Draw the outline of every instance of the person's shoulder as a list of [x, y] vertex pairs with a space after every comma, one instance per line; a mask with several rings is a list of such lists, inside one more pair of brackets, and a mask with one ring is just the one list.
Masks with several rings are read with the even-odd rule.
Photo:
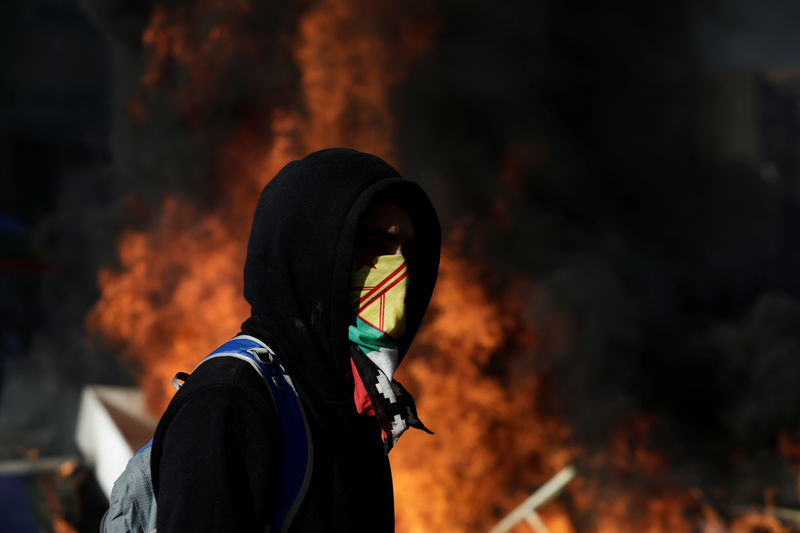
[[213, 397], [239, 398], [243, 402], [248, 403], [268, 415], [274, 412], [273, 402], [268, 387], [259, 373], [246, 361], [233, 357], [218, 357], [207, 361], [198, 366], [186, 380], [174, 397], [168, 410], [179, 409], [187, 403], [197, 402], [199, 399]]
[[235, 357], [217, 357], [202, 363], [194, 370], [181, 388], [182, 389], [190, 390], [209, 386], [230, 385], [237, 385], [251, 380], [246, 379], [252, 374], [260, 378], [250, 364], [243, 360]]
[[270, 390], [257, 371], [247, 362], [234, 357], [219, 357], [204, 362], [194, 370], [174, 396], [160, 419], [154, 434], [151, 457], [151, 470], [155, 487], [161, 483], [161, 466], [181, 461], [182, 456], [204, 456], [198, 450], [206, 446], [218, 451], [225, 449], [224, 443], [238, 446], [247, 441], [259, 449], [274, 449], [279, 443], [280, 427]]

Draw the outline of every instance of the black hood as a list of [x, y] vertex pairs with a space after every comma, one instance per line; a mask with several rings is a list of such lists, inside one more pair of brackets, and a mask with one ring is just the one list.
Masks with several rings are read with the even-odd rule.
[[251, 306], [251, 316], [242, 326], [242, 332], [264, 339], [276, 352], [299, 387], [325, 404], [352, 405], [352, 386], [346, 377], [350, 370], [348, 331], [350, 316], [348, 296], [356, 230], [360, 217], [377, 196], [395, 201], [409, 212], [416, 237], [404, 252], [408, 263], [409, 283], [406, 300], [407, 312], [405, 332], [398, 341], [400, 357], [404, 356], [419, 327], [431, 297], [438, 271], [441, 231], [435, 211], [427, 196], [417, 184], [401, 178], [395, 169], [378, 157], [348, 149], [326, 149], [287, 164], [263, 190], [254, 215], [244, 272], [244, 296]]

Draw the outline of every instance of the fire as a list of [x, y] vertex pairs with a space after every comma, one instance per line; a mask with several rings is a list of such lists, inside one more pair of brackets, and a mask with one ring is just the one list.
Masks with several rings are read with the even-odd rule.
[[783, 525], [779, 520], [774, 517], [756, 513], [751, 513], [735, 520], [731, 525], [731, 533], [747, 533], [753, 531], [757, 531], [767, 533], [790, 533], [791, 530]]
[[184, 369], [191, 370], [198, 361], [198, 355], [208, 351], [208, 347], [220, 344], [237, 331], [242, 317], [248, 313], [248, 307], [241, 297], [242, 247], [240, 235], [233, 235], [218, 217], [210, 216], [196, 223], [197, 213], [172, 198], [165, 200], [158, 231], [150, 233], [129, 232], [121, 238], [119, 256], [122, 270], [103, 269], [98, 276], [103, 295], [88, 316], [88, 327], [103, 332], [110, 341], [125, 345], [126, 354], [140, 363], [141, 383], [145, 391], [149, 408], [159, 414], [172, 396], [171, 380], [177, 370]]
[[[389, 89], [401, 82], [409, 65], [426, 50], [436, 24], [413, 17], [414, 4], [407, 5], [412, 16], [398, 16], [397, 10], [387, 10], [368, 0], [324, 0], [302, 18], [299, 29], [300, 40], [294, 54], [302, 73], [301, 87], [305, 95], [307, 118], [303, 129], [304, 153], [318, 147], [337, 146], [345, 142], [362, 150], [391, 158], [394, 151], [393, 140], [394, 120], [388, 105]], [[365, 25], [364, 18], [371, 22]]]
[[[643, 414], [612, 430], [606, 451], [589, 453], [573, 443], [569, 426], [543, 399], [549, 385], [518, 361], [536, 357], [538, 333], [522, 322], [517, 298], [489, 291], [482, 267], [459, 256], [454, 248], [444, 248], [439, 284], [425, 325], [399, 376], [417, 396], [420, 415], [436, 436], [409, 431], [392, 453], [399, 533], [485, 531], [565, 465], [576, 464], [579, 474], [556, 500], [536, 511], [551, 533], [638, 533], [788, 531], [771, 515], [745, 515], [727, 525], [696, 492], [669, 481], [666, 459], [647, 441], [654, 420]], [[242, 295], [242, 274], [249, 220], [260, 189], [283, 164], [318, 148], [348, 145], [395, 160], [390, 91], [404, 80], [408, 68], [430, 48], [438, 24], [422, 4], [412, 2], [399, 11], [368, 0], [320, 0], [298, 18], [291, 56], [299, 72], [297, 98], [291, 103], [282, 102], [227, 129], [226, 141], [215, 148], [213, 174], [222, 191], [217, 205], [193, 206], [176, 195], [164, 199], [157, 221], [150, 230], [125, 231], [119, 243], [119, 266], [101, 269], [98, 281], [101, 295], [87, 318], [87, 328], [108, 338], [134, 367], [153, 413], [161, 413], [172, 394], [170, 380], [177, 370], [191, 370], [203, 355], [236, 332], [249, 311]], [[186, 128], [204, 128], [217, 91], [226, 89], [227, 58], [235, 55], [267, 61], [270, 56], [246, 24], [254, 8], [249, 1], [206, 0], [175, 8], [156, 6], [142, 38], [150, 53], [140, 76], [140, 85], [127, 104], [132, 123], [150, 120], [149, 94], [163, 92]], [[551, 320], [556, 339], [569, 336], [568, 320]], [[183, 68], [184, 77], [169, 74], [173, 65]], [[534, 295], [531, 279], [518, 282]]]
[[[557, 420], [537, 415], [536, 404], [538, 382], [531, 376], [503, 379], [493, 377], [488, 369], [492, 358], [504, 348], [517, 326], [507, 306], [514, 303], [493, 301], [482, 285], [479, 269], [445, 249], [440, 270], [440, 277], [430, 311], [430, 319], [420, 334], [419, 343], [400, 369], [414, 391], [418, 390], [418, 407], [425, 423], [436, 433], [435, 437], [410, 432], [392, 453], [398, 513], [398, 530], [413, 533], [427, 531], [455, 532], [489, 530], [494, 518], [491, 509], [510, 509], [527, 496], [522, 488], [526, 482], [544, 481], [568, 462], [574, 453], [563, 445], [569, 438], [569, 431]], [[474, 509], [478, 503], [483, 509]]]
[[[230, 336], [249, 313], [241, 296], [241, 277], [249, 220], [261, 187], [288, 161], [325, 147], [347, 145], [391, 156], [392, 124], [387, 91], [402, 80], [406, 67], [419, 55], [432, 35], [430, 24], [417, 24], [412, 9], [406, 18], [380, 12], [368, 1], [323, 0], [300, 19], [294, 56], [301, 71], [302, 105], [295, 109], [279, 108], [272, 111], [270, 131], [261, 140], [247, 124], [219, 150], [218, 182], [223, 183], [226, 196], [220, 209], [206, 214], [174, 197], [165, 199], [157, 227], [149, 232], [129, 231], [120, 239], [119, 268], [104, 268], [98, 278], [101, 296], [87, 318], [87, 327], [121, 346], [126, 357], [139, 367], [140, 379], [154, 414], [162, 411], [171, 396], [170, 381], [176, 369], [192, 368], [201, 354]], [[182, 103], [176, 114], [190, 117], [205, 105], [186, 106], [183, 96], [191, 92], [190, 101], [208, 102], [212, 97], [203, 91], [219, 83], [225, 72], [225, 54], [256, 53], [238, 39], [236, 29], [250, 13], [250, 3], [210, 1], [171, 10], [157, 5], [142, 38], [150, 48], [151, 55], [141, 79], [141, 91], [128, 103], [135, 121], [146, 119], [146, 93], [158, 90], [172, 62], [183, 66], [190, 76], [186, 86], [177, 87], [175, 95]], [[197, 20], [206, 12], [215, 14], [218, 22], [205, 29]], [[395, 35], [396, 47], [390, 47], [378, 35], [383, 30]], [[365, 12], [375, 16], [374, 24], [364, 24], [361, 18]]]
[[57, 477], [63, 478], [67, 478], [71, 476], [76, 472], [78, 468], [78, 464], [76, 460], [66, 460], [57, 467], [56, 471]]
[[77, 533], [77, 530], [72, 527], [67, 521], [59, 517], [57, 517], [52, 520], [52, 526], [54, 533]]
[[44, 497], [44, 511], [49, 518], [50, 524], [54, 533], [77, 533], [77, 531], [65, 517], [65, 509], [63, 504], [59, 497], [59, 492], [56, 479], [46, 476], [38, 477], [37, 483], [37, 487]]

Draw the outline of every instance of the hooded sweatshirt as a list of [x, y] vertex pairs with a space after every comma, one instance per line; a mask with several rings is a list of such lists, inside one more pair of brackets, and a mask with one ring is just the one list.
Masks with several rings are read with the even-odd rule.
[[[328, 149], [287, 164], [263, 190], [254, 215], [244, 273], [244, 295], [251, 306], [251, 316], [243, 323], [241, 333], [259, 338], [272, 348], [294, 382], [309, 421], [314, 454], [310, 487], [289, 532], [390, 532], [395, 529], [391, 475], [378, 424], [374, 417], [359, 415], [354, 404], [348, 329], [353, 314], [348, 304], [356, 230], [360, 217], [377, 198], [388, 199], [404, 207], [410, 215], [416, 238], [402, 250], [408, 266], [405, 333], [396, 341], [401, 361], [420, 325], [431, 296], [438, 271], [440, 230], [435, 211], [421, 187], [403, 178], [379, 157], [346, 149]], [[259, 376], [246, 364], [230, 357], [207, 362], [196, 370], [174, 398], [160, 422], [154, 439], [152, 466], [158, 501], [158, 531], [263, 531], [267, 508], [274, 491], [276, 465], [279, 460], [279, 426], [269, 392]]]

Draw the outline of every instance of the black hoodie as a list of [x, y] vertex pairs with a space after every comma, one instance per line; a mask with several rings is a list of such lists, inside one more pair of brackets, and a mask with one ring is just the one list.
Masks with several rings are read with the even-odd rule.
[[[310, 422], [314, 453], [310, 487], [290, 532], [389, 532], [394, 530], [393, 496], [390, 470], [376, 419], [358, 415], [354, 407], [347, 327], [351, 318], [347, 303], [356, 230], [360, 217], [377, 197], [391, 199], [408, 210], [414, 227], [415, 241], [403, 247], [409, 270], [406, 328], [398, 343], [401, 360], [418, 329], [432, 293], [438, 271], [440, 230], [436, 214], [425, 193], [416, 184], [402, 179], [395, 170], [378, 157], [344, 148], [319, 151], [285, 166], [263, 190], [253, 220], [244, 273], [244, 296], [251, 305], [251, 316], [242, 324], [242, 332], [264, 340], [276, 353], [295, 383]], [[201, 365], [176, 395], [159, 424], [153, 444], [153, 475], [158, 497], [158, 531], [263, 531], [267, 503], [274, 489], [279, 429], [269, 393], [257, 374], [246, 364], [229, 357]]]

